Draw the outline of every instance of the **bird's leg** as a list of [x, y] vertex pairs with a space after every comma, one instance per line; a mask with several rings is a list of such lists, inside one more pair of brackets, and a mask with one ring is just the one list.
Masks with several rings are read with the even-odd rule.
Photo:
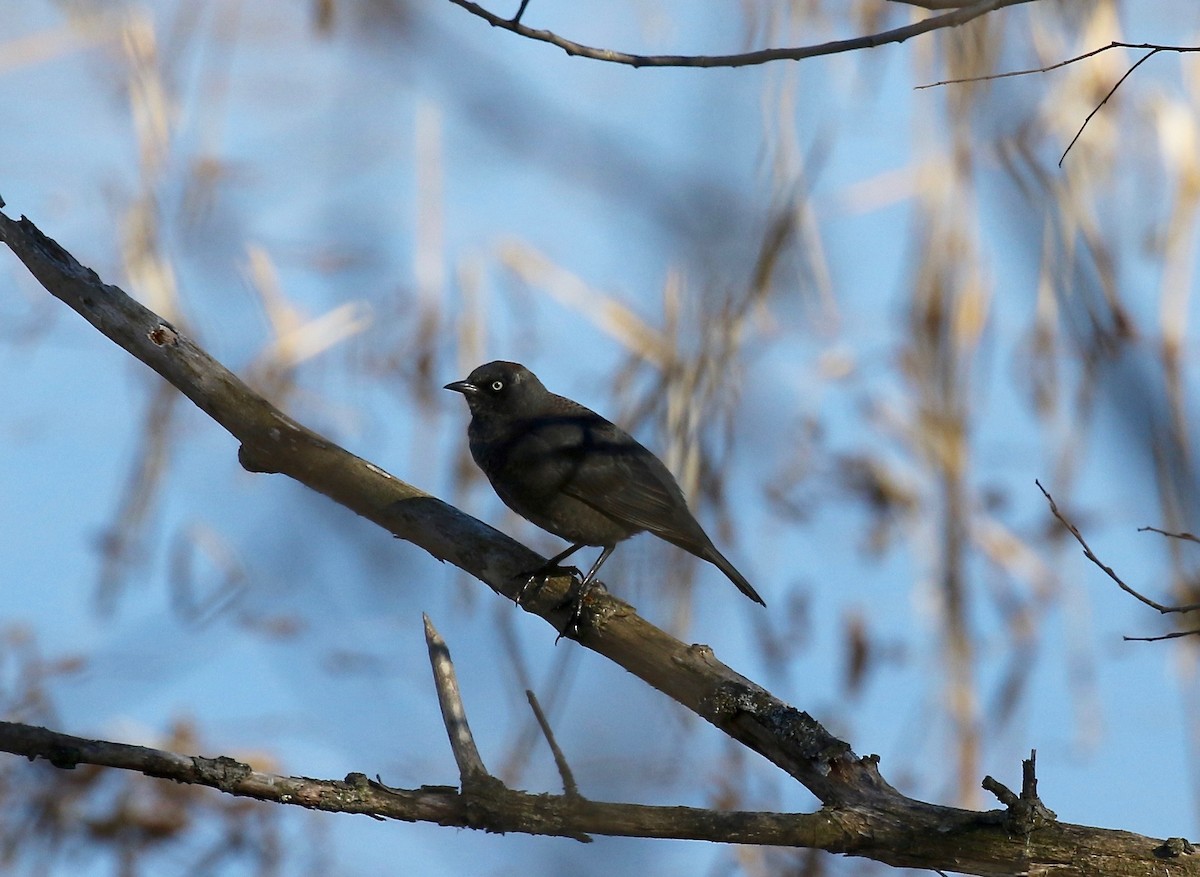
[[524, 584], [518, 594], [516, 600], [516, 605], [522, 605], [528, 591], [535, 581], [542, 582], [551, 574], [557, 572], [570, 572], [574, 578], [583, 575], [577, 567], [562, 567], [559, 563], [584, 546], [584, 543], [574, 543], [566, 549], [529, 573]]
[[[552, 558], [544, 565], [544, 569], [561, 569], [560, 562], [568, 557], [584, 546], [584, 543], [574, 543], [565, 550]], [[578, 574], [579, 570], [574, 567], [568, 567]]]
[[584, 589], [593, 582], [601, 566], [608, 558], [616, 547], [615, 544], [605, 546], [597, 559], [587, 573], [581, 583], [580, 590]]
[[572, 608], [570, 619], [559, 636], [570, 634], [574, 639], [580, 632], [584, 602], [589, 592], [595, 588], [604, 589], [604, 585], [595, 579], [597, 572], [611, 554], [615, 548], [615, 544], [605, 546], [597, 559], [577, 587], [573, 588], [567, 602]]

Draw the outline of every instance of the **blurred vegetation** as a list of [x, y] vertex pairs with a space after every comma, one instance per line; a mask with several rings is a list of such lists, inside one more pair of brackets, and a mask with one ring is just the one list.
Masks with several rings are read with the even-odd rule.
[[[981, 808], [984, 762], [1028, 704], [1038, 661], [1060, 662], [1082, 745], [1097, 733], [1096, 636], [1067, 543], [1032, 484], [1040, 476], [1081, 528], [1153, 523], [1171, 531], [1197, 529], [1190, 393], [1200, 159], [1200, 68], [1190, 56], [1158, 56], [1125, 81], [1058, 165], [1066, 145], [1139, 55], [1118, 49], [1048, 73], [911, 90], [913, 86], [1051, 65], [1114, 40], [1143, 40], [1128, 21], [1191, 20], [1189, 4], [1029, 2], [886, 50], [734, 71], [623, 71], [489, 29], [451, 4], [379, 0], [106, 3], [43, 1], [20, 14], [21, 32], [0, 38], [0, 106], [34, 105], [53, 97], [82, 119], [73, 139], [56, 130], [52, 155], [5, 169], [44, 201], [13, 205], [55, 236], [55, 219], [84, 216], [91, 240], [71, 251], [198, 339], [276, 403], [365, 456], [546, 550], [554, 546], [498, 507], [466, 455], [465, 418], [438, 388], [491, 357], [523, 359], [552, 387], [616, 418], [662, 453], [730, 558], [751, 557], [771, 612], [749, 617], [749, 654], [784, 697], [805, 698], [819, 642], [844, 656], [821, 700], [822, 720], [850, 735], [878, 679], [917, 678], [921, 686], [891, 732], [911, 744], [911, 761], [891, 768], [926, 796]], [[96, 612], [113, 616], [152, 581], [184, 624], [226, 623], [245, 634], [301, 642], [326, 611], [323, 590], [262, 585], [301, 578], [326, 540], [353, 546], [354, 561], [332, 567], [370, 599], [398, 600], [391, 585], [426, 587], [427, 565], [292, 494], [237, 526], [209, 502], [181, 515], [172, 498], [247, 491], [231, 453], [214, 458], [175, 392], [141, 372], [128, 445], [111, 452], [124, 474], [96, 552]], [[101, 849], [120, 873], [295, 873], [314, 847], [286, 844], [269, 808], [90, 770], [67, 774], [3, 762], [0, 858], [35, 873]], [[522, 23], [618, 50], [700, 53], [813, 43], [896, 27], [929, 13], [900, 3], [747, 0], [723, 10], [632, 0], [589, 16], [533, 0]], [[731, 745], [699, 771], [688, 746], [632, 755], [611, 741], [588, 760], [722, 807], [802, 807]], [[511, 613], [456, 579], [448, 603], [485, 628], [516, 692], [535, 687], [553, 717], [585, 681], [574, 654], [540, 667]], [[647, 543], [619, 576], [648, 618], [704, 640], [701, 603], [727, 599], [694, 582], [691, 558]], [[29, 633], [8, 635], [6, 717], [52, 725], [53, 680]], [[6, 266], [2, 337], [16, 349], [41, 344], [65, 316]], [[715, 871], [815, 873], [865, 867], [805, 853], [739, 850]], [[1196, 554], [1168, 539], [1143, 550], [1164, 562], [1159, 598], [1196, 603]], [[504, 778], [528, 781], [538, 737], [531, 720], [513, 707]], [[383, 673], [385, 642], [330, 650], [329, 673]], [[165, 730], [154, 745], [194, 753], [206, 722], [198, 715]], [[641, 90], [662, 89], [672, 113], [660, 123], [628, 105]], [[122, 157], [59, 179], [96, 142]], [[725, 131], [751, 101], [759, 130]], [[636, 590], [660, 570], [670, 571], [668, 589]], [[1154, 627], [1130, 602], [1129, 633]]]

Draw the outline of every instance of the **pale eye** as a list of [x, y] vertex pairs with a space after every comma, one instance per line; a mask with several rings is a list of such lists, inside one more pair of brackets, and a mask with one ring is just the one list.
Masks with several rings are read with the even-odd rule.
[[504, 382], [497, 380], [491, 384], [491, 388], [494, 392], [498, 392], [502, 390], [504, 386]]

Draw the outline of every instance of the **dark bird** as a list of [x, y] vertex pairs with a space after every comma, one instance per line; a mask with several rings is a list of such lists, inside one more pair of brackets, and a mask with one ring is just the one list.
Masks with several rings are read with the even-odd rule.
[[572, 544], [535, 574], [554, 568], [583, 546], [601, 546], [601, 554], [583, 579], [583, 588], [590, 584], [618, 543], [645, 530], [717, 566], [747, 597], [765, 606], [759, 594], [717, 549], [691, 513], [679, 485], [663, 463], [621, 428], [576, 402], [548, 391], [536, 376], [520, 364], [498, 360], [476, 368], [467, 379], [447, 384], [446, 389], [464, 394], [472, 415], [468, 431], [471, 454], [505, 504], [523, 517]]

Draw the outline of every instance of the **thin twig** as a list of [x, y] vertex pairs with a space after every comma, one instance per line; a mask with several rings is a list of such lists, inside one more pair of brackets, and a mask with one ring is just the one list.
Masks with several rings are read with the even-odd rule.
[[807, 46], [773, 49], [726, 55], [640, 55], [589, 46], [562, 37], [550, 31], [531, 28], [514, 19], [502, 18], [470, 0], [449, 0], [470, 13], [485, 20], [491, 25], [524, 37], [559, 47], [569, 55], [636, 67], [680, 67], [703, 68], [748, 66], [782, 60], [795, 60], [877, 47], [886, 44], [903, 42], [913, 37], [935, 30], [960, 26], [973, 19], [1001, 8], [1031, 2], [1035, 0], [980, 0], [910, 25], [860, 37]]
[[427, 615], [423, 614], [425, 633], [434, 680], [443, 719], [457, 764], [464, 789], [469, 785], [489, 776], [471, 733], [461, 698], [456, 676], [447, 646]]
[[1170, 46], [1146, 43], [1138, 44], [1114, 41], [1106, 45], [1049, 65], [1033, 68], [945, 80], [915, 86], [916, 90], [926, 89], [955, 84], [966, 84], [1050, 72], [1096, 56], [1116, 48], [1140, 49], [1182, 53], [1200, 52], [1200, 46]]
[[569, 798], [577, 798], [581, 797], [576, 781], [563, 753], [557, 743], [552, 730], [533, 691], [527, 688], [526, 693], [529, 704], [551, 750], [558, 770], [562, 779], [565, 794]]
[[1123, 636], [1124, 641], [1154, 642], [1189, 636], [1195, 636], [1200, 635], [1200, 629], [1194, 629], [1195, 630], [1176, 631], [1154, 636], [1146, 636], [1142, 637], [1134, 636]]
[[1088, 115], [1060, 157], [1057, 165], [1061, 167], [1067, 155], [1081, 136], [1084, 130], [1092, 119], [1108, 101], [1131, 74], [1148, 59], [1162, 50], [1155, 47], [1130, 67], [1112, 87], [1104, 97]]
[[929, 10], [936, 10], [955, 9], [970, 5], [966, 0], [888, 0], [891, 2], [918, 7]]
[[1071, 533], [1083, 549], [1085, 556], [1108, 575], [1121, 589], [1146, 605], [1164, 614], [1175, 612], [1193, 611], [1199, 606], [1171, 607], [1159, 603], [1143, 595], [1129, 586], [1117, 575], [1113, 569], [1105, 564], [1096, 556], [1075, 526], [1063, 516], [1049, 492], [1041, 484], [1039, 479], [1034, 481], [1048, 501], [1052, 513]]
[[1168, 531], [1152, 526], [1146, 526], [1138, 528], [1138, 532], [1153, 532], [1171, 538], [1200, 543], [1200, 538], [1188, 532], [1174, 532]]
[[946, 80], [916, 86], [917, 90], [955, 84], [962, 84], [1049, 72], [1087, 59], [1116, 48], [1141, 49], [1149, 50], [1144, 56], [1132, 65], [1088, 115], [1060, 157], [1057, 165], [1061, 167], [1067, 155], [1078, 140], [1090, 121], [1110, 99], [1129, 76], [1143, 63], [1158, 52], [1170, 52], [1183, 53], [1200, 52], [1200, 46], [1171, 46], [1146, 43], [1138, 44], [1114, 41], [1107, 45], [1046, 66], [1006, 72]]
[[[1053, 514], [1072, 534], [1083, 548], [1085, 556], [1106, 573], [1120, 588], [1146, 605], [1154, 608], [1162, 614], [1190, 612], [1200, 610], [1200, 603], [1189, 604], [1180, 606], [1165, 606], [1141, 594], [1129, 586], [1109, 567], [1100, 561], [1092, 551], [1076, 527], [1062, 515], [1052, 497], [1036, 479], [1035, 482], [1046, 498]], [[1175, 631], [1160, 635], [1140, 637], [1136, 636], [1123, 636], [1124, 641], [1152, 642], [1196, 635], [1200, 635], [1200, 629], [1187, 631]], [[1190, 534], [1178, 534], [1166, 532], [1153, 527], [1139, 528], [1139, 532], [1148, 530], [1179, 538], [1189, 538], [1194, 541], [1200, 541]]]

